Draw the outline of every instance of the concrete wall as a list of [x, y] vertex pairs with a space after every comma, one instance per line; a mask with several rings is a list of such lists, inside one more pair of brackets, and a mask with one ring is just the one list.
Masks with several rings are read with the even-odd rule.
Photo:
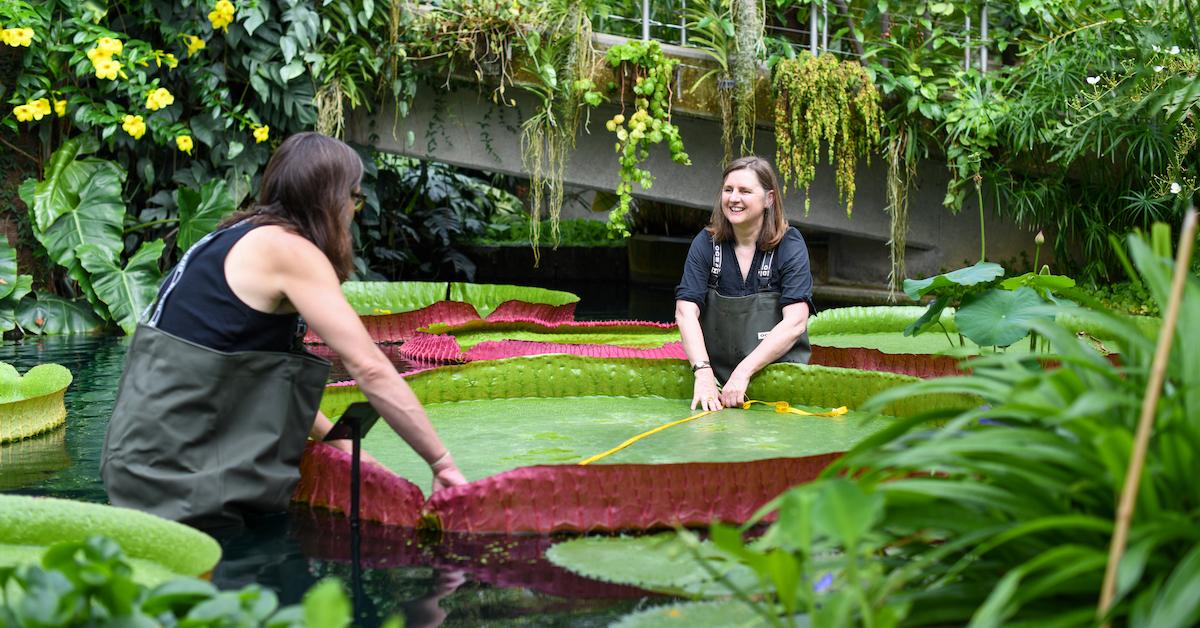
[[[352, 114], [347, 125], [347, 139], [398, 154], [523, 177], [519, 125], [535, 110], [533, 101], [518, 88], [507, 89], [506, 97], [516, 99], [516, 108], [493, 105], [490, 89], [422, 87], [407, 118], [395, 119], [393, 107], [384, 105], [374, 115]], [[838, 205], [832, 167], [820, 165], [811, 190], [811, 210], [804, 214], [802, 192], [787, 192], [784, 203], [791, 223], [808, 232], [828, 234], [827, 270], [829, 282], [880, 285], [886, 281], [889, 267], [888, 247], [890, 220], [885, 210], [885, 162], [878, 156], [869, 164], [859, 163], [854, 211], [851, 217]], [[909, 277], [926, 276], [974, 262], [979, 256], [979, 215], [973, 200], [956, 216], [941, 205], [948, 175], [944, 164], [931, 160], [918, 167], [918, 188], [911, 193], [907, 258]], [[646, 166], [656, 179], [651, 189], [637, 192], [636, 196], [710, 211], [720, 185], [722, 148], [720, 121], [703, 116], [677, 114], [674, 118], [693, 163], [689, 168], [672, 163], [666, 146], [655, 146]], [[614, 150], [615, 137], [604, 129], [604, 122], [620, 110], [607, 104], [591, 112], [590, 132], [580, 132], [565, 175], [567, 185], [612, 191], [618, 183], [618, 167]], [[1016, 258], [1022, 249], [1032, 254], [1034, 236], [1001, 219], [989, 210], [986, 223], [989, 260]], [[754, 151], [771, 159], [775, 154], [774, 132], [768, 128], [759, 128]], [[415, 140], [410, 144], [405, 140], [411, 131]], [[489, 134], [491, 151], [482, 137]]]

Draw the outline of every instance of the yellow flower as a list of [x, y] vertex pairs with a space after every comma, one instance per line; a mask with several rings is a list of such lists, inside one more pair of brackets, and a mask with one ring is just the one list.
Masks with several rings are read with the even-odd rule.
[[179, 150], [190, 155], [193, 149], [193, 140], [191, 136], [185, 135], [180, 135], [175, 138], [176, 143]]
[[54, 102], [54, 110], [57, 116], [61, 117], [65, 116], [66, 111], [67, 101], [63, 100], [56, 99]]
[[102, 37], [97, 42], [97, 47], [105, 56], [117, 56], [121, 54], [123, 50], [123, 42], [118, 39], [106, 37]]
[[94, 47], [87, 50], [86, 54], [93, 64], [94, 65], [101, 60], [111, 60], [111, 55], [107, 54], [98, 47]]
[[12, 47], [30, 47], [33, 37], [33, 30], [29, 28], [10, 28], [0, 31], [0, 41]]
[[227, 26], [232, 23], [236, 12], [234, 7], [229, 0], [218, 0], [213, 11], [208, 14], [208, 18], [214, 30], [221, 30], [227, 32]]
[[131, 115], [127, 114], [124, 117], [122, 128], [132, 137], [136, 140], [141, 138], [146, 131], [146, 127], [140, 115]]
[[155, 50], [154, 53], [155, 57], [156, 67], [160, 67], [164, 64], [168, 66], [168, 68], [173, 69], [179, 64], [173, 53], [166, 53], [160, 50]]
[[13, 112], [19, 122], [27, 122], [33, 120], [33, 109], [27, 105], [18, 105], [13, 108]]
[[206, 42], [202, 39], [196, 36], [187, 35], [183, 37], [187, 48], [187, 52], [189, 57], [206, 47]]
[[121, 63], [110, 58], [99, 58], [93, 62], [96, 76], [102, 79], [115, 80], [122, 66]]
[[149, 92], [147, 96], [146, 107], [152, 111], [159, 110], [174, 103], [174, 97], [166, 88], [158, 88]]
[[39, 120], [43, 117], [49, 115], [53, 111], [49, 100], [45, 98], [42, 98], [34, 101], [31, 101], [27, 104], [35, 109], [35, 120]]
[[252, 126], [254, 138], [258, 144], [268, 140], [270, 127], [266, 124], [261, 126]]

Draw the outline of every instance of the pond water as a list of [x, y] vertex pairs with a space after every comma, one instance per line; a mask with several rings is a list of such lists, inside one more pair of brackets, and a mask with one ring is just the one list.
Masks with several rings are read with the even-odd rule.
[[[543, 537], [456, 536], [429, 539], [411, 531], [369, 524], [363, 527], [362, 551], [364, 604], [363, 625], [376, 625], [394, 613], [404, 614], [409, 626], [561, 626], [602, 626], [635, 609], [659, 603], [660, 599], [635, 589], [600, 583], [577, 577], [548, 563], [541, 555], [554, 540]], [[0, 344], [0, 361], [13, 363], [21, 373], [39, 362], [57, 362], [70, 369], [75, 379], [66, 394], [67, 426], [51, 433], [0, 448], [0, 491], [59, 497], [101, 503], [107, 501], [98, 473], [101, 449], [129, 340], [115, 337], [47, 337]], [[277, 592], [283, 603], [297, 603], [307, 588], [326, 575], [337, 575], [350, 582], [350, 534], [347, 519], [299, 507], [286, 514], [219, 537], [225, 554], [212, 579], [223, 588], [237, 588], [254, 581]]]

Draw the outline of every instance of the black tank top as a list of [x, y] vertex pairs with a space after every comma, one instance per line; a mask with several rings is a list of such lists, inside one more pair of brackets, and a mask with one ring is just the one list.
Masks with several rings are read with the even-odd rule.
[[219, 351], [290, 351], [303, 335], [303, 325], [298, 314], [276, 314], [260, 312], [248, 306], [233, 293], [225, 277], [224, 266], [229, 251], [242, 237], [257, 226], [248, 222], [227, 229], [216, 235], [210, 243], [191, 258], [176, 287], [165, 303], [158, 327], [164, 331], [182, 338]]

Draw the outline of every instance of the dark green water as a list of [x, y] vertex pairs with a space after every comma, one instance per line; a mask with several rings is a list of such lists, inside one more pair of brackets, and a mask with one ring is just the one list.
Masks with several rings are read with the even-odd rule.
[[[542, 554], [554, 539], [535, 537], [454, 536], [437, 539], [423, 538], [410, 531], [368, 524], [363, 527], [362, 554], [365, 625], [372, 625], [393, 614], [404, 614], [409, 626], [605, 626], [627, 612], [658, 602], [639, 591], [578, 578], [546, 562]], [[99, 476], [99, 457], [128, 342], [122, 338], [66, 337], [0, 343], [0, 360], [14, 364], [21, 373], [41, 362], [56, 362], [69, 368], [75, 378], [66, 395], [67, 426], [38, 438], [0, 447], [0, 491], [104, 503], [106, 498]], [[346, 519], [306, 509], [296, 509], [288, 514], [219, 536], [225, 554], [212, 579], [225, 589], [256, 582], [277, 592], [284, 603], [297, 603], [305, 590], [322, 577], [332, 574], [350, 582], [350, 533]]]

